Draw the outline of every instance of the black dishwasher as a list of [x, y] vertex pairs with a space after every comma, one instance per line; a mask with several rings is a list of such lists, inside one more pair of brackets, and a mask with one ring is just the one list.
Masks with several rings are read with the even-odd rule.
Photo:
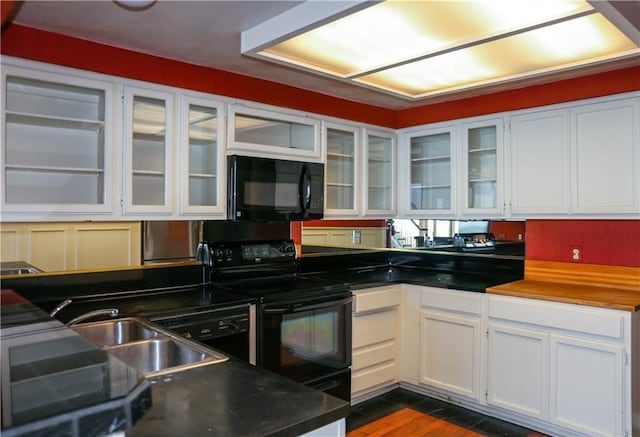
[[169, 316], [150, 317], [151, 321], [158, 324], [167, 329], [187, 338], [197, 341], [227, 354], [243, 360], [255, 365], [256, 361], [255, 340], [255, 305], [247, 304], [177, 314]]

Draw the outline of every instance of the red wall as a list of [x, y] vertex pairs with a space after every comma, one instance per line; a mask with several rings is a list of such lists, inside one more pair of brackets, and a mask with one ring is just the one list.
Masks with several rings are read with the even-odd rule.
[[525, 222], [519, 221], [491, 221], [489, 225], [489, 232], [493, 233], [497, 240], [520, 241], [518, 240], [524, 241], [525, 237]]
[[527, 220], [526, 225], [526, 259], [547, 261], [566, 262], [577, 262], [572, 259], [572, 250], [575, 246], [580, 248], [582, 256], [581, 263], [592, 264], [640, 267], [640, 220]]

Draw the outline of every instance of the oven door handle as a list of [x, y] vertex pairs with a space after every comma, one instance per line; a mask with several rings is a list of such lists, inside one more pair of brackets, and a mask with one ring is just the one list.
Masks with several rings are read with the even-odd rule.
[[292, 304], [279, 307], [271, 308], [264, 308], [263, 311], [266, 314], [272, 315], [285, 314], [295, 312], [299, 312], [322, 309], [327, 308], [344, 305], [349, 303], [353, 300], [352, 296], [344, 299], [336, 300], [326, 301], [322, 303], [310, 305], [301, 306], [297, 306]]

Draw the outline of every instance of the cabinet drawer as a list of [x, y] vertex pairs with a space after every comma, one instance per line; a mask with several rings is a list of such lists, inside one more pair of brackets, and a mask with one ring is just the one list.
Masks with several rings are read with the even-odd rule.
[[352, 347], [355, 349], [359, 347], [375, 344], [394, 339], [396, 334], [395, 311], [382, 311], [384, 312], [372, 313], [358, 317], [353, 317]]
[[378, 364], [394, 360], [397, 353], [397, 349], [395, 341], [388, 343], [373, 347], [359, 350], [354, 350], [352, 358], [352, 369], [355, 371]]
[[559, 329], [574, 331], [586, 334], [598, 335], [622, 340], [624, 336], [624, 315], [614, 310], [591, 308], [569, 304], [541, 301], [529, 299], [489, 295], [488, 312], [490, 318], [507, 320]]
[[422, 292], [421, 299], [421, 306], [460, 312], [482, 316], [482, 301], [484, 294], [464, 291], [450, 290], [445, 290], [425, 287]]
[[353, 307], [353, 311], [355, 314], [393, 307], [400, 305], [401, 301], [401, 293], [399, 287], [395, 286], [393, 287], [382, 287], [367, 291], [356, 292], [354, 296]]
[[396, 366], [394, 361], [378, 367], [368, 369], [360, 372], [355, 371], [352, 376], [352, 393], [356, 393], [363, 390], [395, 382], [396, 378]]

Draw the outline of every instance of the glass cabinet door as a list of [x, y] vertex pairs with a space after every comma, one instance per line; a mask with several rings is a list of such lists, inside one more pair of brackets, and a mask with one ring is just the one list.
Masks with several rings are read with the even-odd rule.
[[127, 87], [125, 91], [125, 117], [126, 147], [125, 151], [127, 175], [126, 186], [125, 212], [142, 213], [171, 213], [171, 153], [174, 142], [172, 125], [173, 121], [173, 94], [150, 90]]
[[249, 108], [237, 106], [229, 106], [228, 135], [228, 148], [233, 151], [237, 150], [245, 154], [268, 157], [279, 155], [285, 159], [294, 159], [321, 162], [320, 133], [320, 121], [309, 117], [285, 114], [253, 108]]
[[325, 200], [325, 215], [352, 215], [357, 214], [356, 183], [357, 179], [356, 152], [356, 145], [358, 141], [358, 128], [336, 125], [327, 125], [326, 136], [327, 158], [325, 172], [326, 195]]
[[181, 150], [182, 154], [181, 183], [181, 213], [208, 213], [223, 212], [223, 190], [226, 184], [220, 178], [222, 171], [223, 162], [220, 145], [224, 143], [221, 126], [222, 105], [208, 100], [188, 96], [183, 99], [182, 110], [182, 131]]
[[454, 194], [455, 190], [453, 164], [454, 158], [455, 131], [451, 128], [420, 133], [410, 138], [410, 203], [409, 211], [429, 211], [437, 214], [450, 213], [455, 210], [454, 205]]
[[492, 121], [473, 123], [464, 125], [464, 136], [465, 160], [464, 164], [465, 192], [464, 211], [469, 212], [481, 212], [494, 213], [503, 213], [501, 181], [502, 175], [501, 167], [502, 163], [502, 143], [503, 129], [501, 120], [490, 120]]
[[366, 188], [366, 197], [365, 214], [369, 215], [393, 213], [395, 209], [394, 197], [395, 165], [395, 137], [390, 134], [375, 132], [367, 132], [366, 137], [366, 177], [367, 181]]
[[113, 201], [111, 144], [113, 85], [81, 78], [38, 72], [3, 66], [3, 86], [2, 185], [2, 210], [6, 212], [43, 213], [106, 213], [113, 212]]

